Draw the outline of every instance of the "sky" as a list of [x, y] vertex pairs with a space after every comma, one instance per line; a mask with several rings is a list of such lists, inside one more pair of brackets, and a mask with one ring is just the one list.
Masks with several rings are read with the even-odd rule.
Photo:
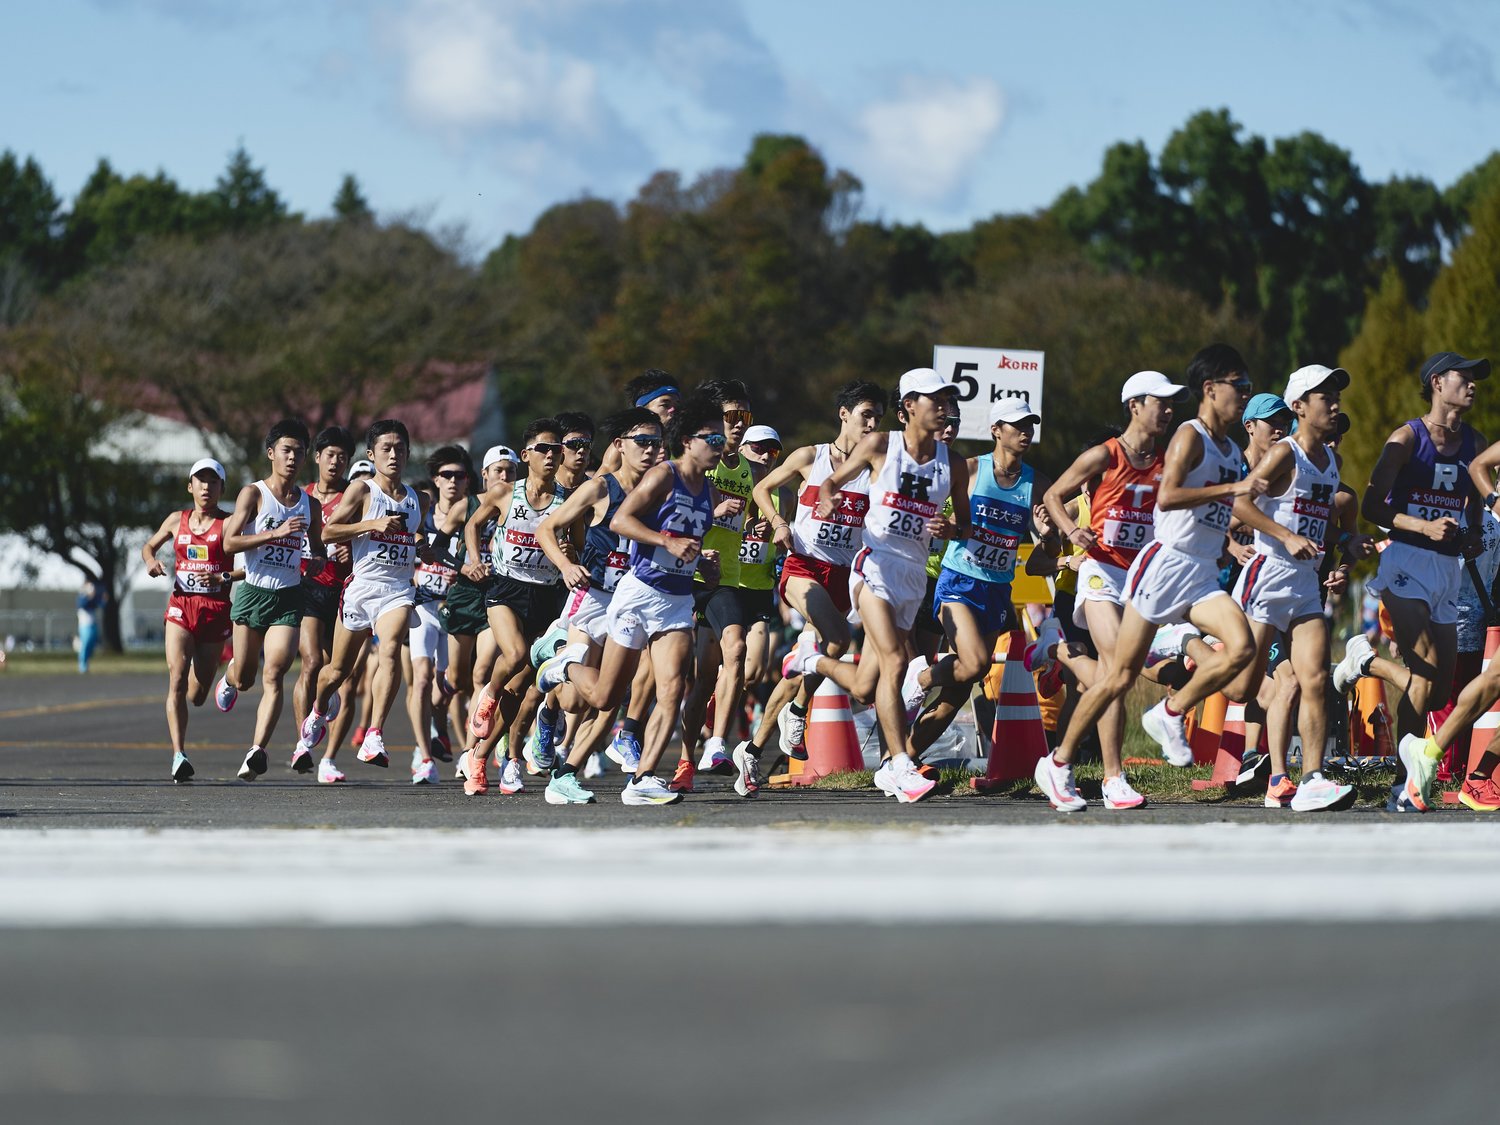
[[342, 176], [353, 172], [378, 215], [464, 229], [478, 253], [527, 228], [548, 205], [587, 194], [623, 202], [661, 168], [691, 178], [708, 169], [740, 164], [756, 132], [798, 133], [864, 183], [864, 217], [955, 230], [992, 214], [1033, 211], [1094, 176], [1110, 143], [1143, 139], [1153, 152], [1198, 109], [1226, 107], [1247, 130], [1272, 139], [1312, 129], [1351, 151], [1368, 179], [1420, 174], [1446, 186], [1500, 145], [1500, 4], [1477, 0], [1263, 0], [1255, 5], [1145, 0], [1128, 3], [934, 0], [6, 0], [0, 68], [0, 149], [35, 158], [65, 201], [73, 198], [101, 156], [123, 174], [164, 172], [189, 190], [207, 190], [241, 142], [294, 211], [326, 216]]

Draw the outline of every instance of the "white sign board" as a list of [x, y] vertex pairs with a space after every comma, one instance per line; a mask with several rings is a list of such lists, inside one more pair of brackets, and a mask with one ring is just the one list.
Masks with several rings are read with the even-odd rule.
[[[933, 365], [938, 374], [958, 386], [962, 420], [958, 437], [988, 442], [992, 440], [988, 418], [991, 404], [1009, 397], [1020, 397], [1045, 421], [1042, 399], [1045, 354], [1039, 351], [962, 347], [940, 345], [935, 347]], [[1033, 440], [1039, 440], [1043, 426], [1038, 424]]]

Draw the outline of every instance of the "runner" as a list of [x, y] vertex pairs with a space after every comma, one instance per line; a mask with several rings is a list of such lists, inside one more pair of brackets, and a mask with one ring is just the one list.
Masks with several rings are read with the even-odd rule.
[[[373, 654], [377, 663], [371, 680], [371, 718], [357, 752], [358, 760], [384, 768], [390, 764], [382, 733], [399, 685], [400, 658], [415, 598], [412, 582], [418, 554], [428, 549], [418, 534], [427, 513], [418, 492], [401, 481], [411, 449], [407, 428], [395, 419], [381, 419], [372, 424], [366, 435], [367, 455], [376, 470], [371, 479], [351, 481], [329, 521], [326, 533], [332, 543], [351, 543], [352, 575], [344, 590], [331, 659], [320, 674], [316, 694], [302, 729], [302, 740], [311, 748], [323, 741], [327, 723], [337, 711], [337, 692], [352, 672], [361, 648], [373, 636], [379, 638]], [[336, 764], [336, 749], [330, 744], [319, 764], [319, 782], [338, 783], [345, 779]], [[413, 770], [413, 785], [437, 782], [437, 767], [428, 756]]]
[[740, 453], [740, 445], [753, 419], [748, 390], [740, 380], [726, 380], [702, 384], [695, 396], [718, 404], [722, 413], [725, 441], [720, 461], [708, 474], [715, 491], [714, 523], [704, 540], [704, 549], [716, 552], [720, 561], [718, 583], [710, 586], [699, 573], [695, 590], [695, 611], [698, 624], [696, 672], [684, 705], [682, 750], [671, 788], [692, 793], [695, 773], [694, 756], [711, 697], [715, 701], [711, 736], [705, 740], [695, 769], [718, 773], [733, 773], [735, 764], [725, 746], [744, 694], [747, 623], [740, 579], [740, 552], [744, 531], [769, 532], [765, 519], [753, 510], [751, 494], [756, 479], [751, 461]]
[[[607, 617], [615, 588], [630, 568], [630, 542], [610, 527], [625, 499], [655, 463], [662, 446], [662, 426], [656, 414], [644, 408], [632, 408], [603, 420], [602, 431], [621, 465], [613, 472], [588, 479], [540, 523], [536, 536], [543, 552], [558, 568], [569, 594], [566, 606], [568, 644], [587, 646], [585, 665], [598, 669], [607, 638]], [[595, 712], [596, 718], [577, 738], [565, 761], [554, 765], [544, 795], [548, 804], [593, 804], [594, 796], [580, 784], [578, 774], [594, 751], [601, 749], [609, 738], [613, 709]], [[587, 703], [565, 683], [557, 692], [566, 711], [577, 712], [587, 709]], [[581, 563], [569, 559], [561, 541], [573, 539], [581, 522], [584, 536]]]
[[[863, 528], [869, 504], [869, 474], [867, 468], [839, 492], [838, 505], [827, 520], [818, 515], [818, 493], [823, 480], [839, 468], [859, 443], [877, 430], [884, 413], [885, 393], [875, 382], [855, 381], [843, 385], [835, 399], [840, 428], [834, 441], [801, 447], [759, 481], [752, 494], [759, 511], [778, 513], [770, 518], [775, 548], [787, 552], [779, 583], [779, 594], [815, 631], [825, 654], [838, 660], [851, 646], [849, 569], [863, 541]], [[795, 686], [796, 698], [773, 714], [769, 704], [753, 743], [757, 755], [769, 739], [770, 723], [775, 722], [780, 734], [780, 748], [788, 757], [805, 758], [806, 710], [822, 677], [793, 673], [781, 681]], [[794, 516], [789, 522], [774, 501], [780, 489], [790, 486], [797, 488]]]
[[156, 553], [169, 541], [174, 544], [174, 581], [165, 616], [165, 646], [169, 675], [166, 715], [173, 755], [171, 773], [175, 783], [188, 782], [196, 772], [185, 754], [188, 698], [196, 708], [205, 702], [217, 671], [224, 644], [232, 631], [228, 590], [231, 581], [243, 575], [234, 573], [224, 547], [223, 530], [226, 513], [219, 506], [227, 476], [219, 461], [206, 457], [193, 464], [187, 481], [192, 508], [171, 514], [143, 546], [140, 554], [151, 577], [163, 577], [166, 572]]
[[[598, 670], [583, 664], [588, 646], [572, 643], [542, 665], [537, 681], [545, 691], [570, 682], [587, 704], [607, 713], [617, 707], [635, 671], [642, 649], [649, 649], [655, 674], [656, 704], [647, 722], [640, 763], [621, 795], [626, 805], [668, 805], [683, 799], [683, 793], [669, 789], [653, 772], [677, 724], [684, 683], [692, 671], [694, 571], [713, 568], [717, 560], [701, 546], [713, 518], [713, 491], [706, 476], [717, 464], [724, 445], [722, 408], [716, 403], [693, 399], [681, 404], [666, 435], [675, 459], [651, 469], [626, 497], [610, 525], [615, 532], [631, 540], [630, 569], [617, 583], [606, 618], [607, 639]], [[736, 789], [744, 795], [740, 785], [750, 771], [737, 760]]]
[[304, 549], [310, 553], [309, 572], [323, 554], [321, 504], [298, 487], [295, 481], [307, 452], [309, 436], [304, 424], [286, 418], [272, 426], [265, 439], [270, 475], [243, 488], [222, 530], [224, 551], [227, 555], [242, 554], [245, 578], [232, 593], [233, 657], [216, 687], [216, 704], [222, 712], [233, 708], [239, 691], [248, 688], [263, 657], [262, 698], [258, 708], [253, 742], [237, 775], [248, 782], [267, 772], [266, 750], [283, 706], [283, 679], [296, 652], [305, 598], [301, 587]]
[[[475, 698], [469, 725], [474, 740], [467, 759], [465, 793], [472, 796], [487, 793], [486, 765], [495, 739], [512, 724], [535, 673], [529, 662], [531, 643], [547, 631], [561, 610], [565, 592], [557, 569], [536, 544], [536, 529], [543, 517], [563, 502], [556, 478], [563, 450], [559, 424], [553, 417], [534, 420], [524, 431], [522, 452], [528, 475], [508, 489], [501, 487], [488, 491], [464, 528], [468, 558], [464, 571], [472, 578], [481, 578], [479, 532], [492, 519], [497, 523], [491, 548], [496, 577], [486, 597], [487, 617], [499, 651], [489, 679]], [[509, 795], [524, 790], [517, 739], [512, 735], [509, 752], [500, 764], [499, 789]]]
[[[744, 667], [744, 693], [758, 694], [757, 690], [769, 674], [772, 657], [772, 622], [778, 618], [776, 599], [776, 561], [771, 540], [771, 519], [780, 516], [780, 494], [772, 493], [770, 509], [761, 509], [755, 504], [756, 513], [766, 517], [747, 521], [739, 548], [741, 606], [746, 625], [746, 653]], [[753, 425], [746, 430], [740, 449], [741, 455], [750, 462], [755, 480], [762, 479], [776, 464], [783, 452], [779, 433], [768, 425]]]
[[433, 737], [434, 717], [442, 714], [453, 692], [448, 686], [449, 643], [440, 610], [449, 595], [464, 554], [462, 530], [471, 509], [469, 486], [474, 474], [468, 452], [456, 444], [438, 448], [427, 458], [426, 469], [436, 489], [436, 501], [424, 516], [421, 534], [426, 537], [430, 558], [417, 561], [415, 575], [415, 598], [408, 635], [411, 666], [406, 705], [416, 740], [412, 764], [414, 777], [428, 758], [451, 762], [452, 756], [440, 739]]
[[[990, 672], [998, 638], [1020, 627], [1014, 611], [1011, 588], [1019, 545], [1030, 529], [1040, 537], [1040, 553], [1055, 558], [1060, 549], [1057, 536], [1039, 500], [1051, 484], [1047, 477], [1023, 462], [1039, 417], [1022, 398], [1005, 398], [991, 406], [989, 416], [994, 450], [966, 463], [972, 530], [965, 540], [948, 544], [933, 598], [933, 610], [954, 651], [927, 668], [920, 656], [906, 675], [926, 694], [936, 688], [939, 697], [917, 716], [912, 716], [908, 700], [908, 720], [916, 719], [910, 739], [913, 754], [919, 757], [947, 729], [978, 683]], [[1039, 646], [1055, 645], [1061, 634], [1052, 617], [1053, 625], [1039, 634]]]
[[1188, 682], [1174, 689], [1143, 717], [1143, 725], [1173, 765], [1190, 765], [1192, 758], [1184, 728], [1184, 713], [1213, 692], [1225, 687], [1254, 658], [1254, 643], [1244, 614], [1218, 583], [1219, 557], [1224, 553], [1234, 497], [1263, 495], [1266, 482], [1257, 478], [1242, 479], [1239, 450], [1227, 434], [1240, 420], [1252, 388], [1244, 360], [1233, 347], [1218, 343], [1199, 350], [1188, 366], [1188, 387], [1202, 399], [1196, 416], [1178, 429], [1168, 446], [1153, 514], [1154, 541], [1137, 555], [1124, 580], [1126, 604], [1115, 643], [1115, 659], [1081, 696], [1058, 748], [1038, 761], [1034, 776], [1039, 788], [1058, 811], [1074, 811], [1087, 807], [1073, 783], [1072, 760], [1086, 732], [1092, 730], [1115, 701], [1121, 699], [1142, 670], [1159, 626], [1187, 621], [1222, 641], [1222, 650], [1204, 652]]
[[[1084, 451], [1045, 493], [1044, 503], [1052, 521], [1067, 541], [1086, 553], [1079, 566], [1072, 623], [1086, 630], [1101, 660], [1108, 664], [1115, 659], [1117, 640], [1124, 611], [1126, 574], [1139, 553], [1153, 539], [1153, 514], [1164, 462], [1158, 443], [1170, 432], [1173, 415], [1171, 401], [1186, 389], [1160, 372], [1148, 370], [1135, 373], [1121, 387], [1121, 401], [1129, 420], [1124, 432]], [[1124, 698], [1118, 698], [1104, 709], [1095, 723], [1104, 771], [1103, 798], [1106, 809], [1134, 809], [1145, 804], [1124, 773], [1122, 755], [1125, 714]], [[1081, 524], [1068, 512], [1068, 503], [1093, 481], [1088, 499], [1088, 519]]]
[[[965, 539], [970, 533], [967, 465], [936, 437], [956, 410], [956, 385], [945, 381], [931, 368], [918, 368], [901, 376], [898, 393], [905, 420], [904, 430], [868, 436], [819, 487], [818, 513], [825, 522], [840, 508], [839, 491], [866, 471], [870, 473], [870, 504], [864, 526], [864, 544], [856, 556], [850, 578], [851, 599], [865, 628], [867, 646], [860, 664], [850, 665], [813, 651], [799, 654], [796, 667], [803, 674], [817, 673], [833, 679], [860, 702], [875, 703], [885, 754], [873, 780], [876, 786], [902, 803], [916, 802], [930, 793], [936, 782], [919, 772], [912, 758], [904, 692], [908, 667], [916, 653], [910, 632], [927, 586], [926, 563], [932, 538]], [[955, 502], [952, 520], [940, 514], [950, 494]]]
[[[627, 383], [623, 393], [628, 407], [649, 409], [657, 415], [663, 427], [663, 433], [672, 420], [681, 402], [681, 394], [675, 377], [662, 370], [653, 368]], [[612, 473], [619, 467], [618, 454], [612, 447], [605, 451], [599, 473]]]
[[[1493, 489], [1488, 469], [1472, 467], [1484, 439], [1461, 419], [1474, 404], [1476, 383], [1490, 375], [1488, 359], [1466, 359], [1453, 352], [1440, 352], [1426, 359], [1419, 371], [1423, 397], [1430, 405], [1425, 414], [1402, 425], [1387, 440], [1362, 500], [1362, 514], [1369, 523], [1391, 530], [1389, 547], [1380, 555], [1377, 573], [1368, 586], [1379, 594], [1391, 620], [1394, 640], [1410, 674], [1408, 683], [1394, 685], [1401, 693], [1395, 710], [1400, 769], [1387, 810], [1399, 813], [1427, 811], [1430, 786], [1437, 768], [1439, 746], [1426, 738], [1427, 713], [1448, 698], [1456, 653], [1457, 597], [1465, 547], [1478, 533], [1483, 497]], [[1369, 659], [1355, 646], [1354, 658], [1367, 672]]]
[[[304, 544], [302, 584], [304, 607], [299, 636], [300, 672], [292, 695], [299, 736], [289, 765], [300, 774], [313, 770], [314, 762], [311, 751], [300, 739], [300, 726], [305, 719], [320, 671], [331, 652], [332, 638], [342, 590], [351, 572], [351, 556], [347, 543], [328, 547], [326, 563], [312, 556], [310, 540]], [[325, 514], [334, 511], [346, 485], [345, 475], [354, 453], [354, 439], [343, 426], [331, 426], [320, 431], [315, 440], [313, 461], [318, 476], [304, 490], [318, 502]]]
[[[1350, 379], [1343, 369], [1311, 364], [1291, 373], [1285, 396], [1296, 415], [1293, 436], [1279, 440], [1257, 463], [1250, 476], [1266, 483], [1265, 492], [1254, 499], [1239, 498], [1234, 515], [1254, 532], [1255, 553], [1242, 570], [1233, 595], [1247, 616], [1257, 651], [1226, 692], [1232, 698], [1247, 698], [1261, 689], [1272, 643], [1283, 645], [1299, 690], [1298, 727], [1302, 744], [1302, 780], [1293, 787], [1285, 774], [1284, 747], [1270, 779], [1265, 805], [1305, 812], [1347, 808], [1354, 802], [1354, 788], [1327, 780], [1320, 771], [1327, 733], [1328, 635], [1320, 573], [1327, 545], [1340, 539], [1334, 521], [1334, 499], [1339, 485], [1338, 466], [1326, 442], [1337, 434], [1340, 398]], [[1341, 588], [1347, 582], [1347, 565], [1332, 569], [1328, 582]]]

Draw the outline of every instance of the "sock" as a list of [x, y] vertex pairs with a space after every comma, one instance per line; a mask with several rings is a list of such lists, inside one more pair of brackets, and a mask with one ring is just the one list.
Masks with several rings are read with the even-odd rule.
[[1287, 775], [1283, 773], [1284, 774], [1273, 774], [1270, 779], [1270, 786], [1275, 787], [1281, 782], [1287, 780]]
[[577, 772], [576, 768], [565, 761], [553, 769], [552, 774], [553, 778], [560, 778], [567, 775], [574, 774]]
[[622, 721], [621, 728], [621, 733], [634, 735], [639, 738], [641, 731], [641, 721], [627, 717]]
[[799, 718], [805, 718], [807, 711], [806, 706], [800, 706], [794, 702], [789, 705], [792, 716]]
[[1492, 777], [1496, 766], [1500, 764], [1500, 754], [1486, 750], [1475, 768], [1468, 776], [1470, 780], [1484, 780]]
[[1163, 706], [1165, 713], [1169, 716], [1175, 718], [1181, 717], [1182, 712], [1175, 710], [1171, 705], [1169, 699], [1163, 699]]

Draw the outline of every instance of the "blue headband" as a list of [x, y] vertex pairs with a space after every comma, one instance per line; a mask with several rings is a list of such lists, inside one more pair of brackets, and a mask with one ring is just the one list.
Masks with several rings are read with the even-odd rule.
[[664, 385], [641, 396], [635, 402], [635, 407], [644, 407], [653, 400], [666, 394], [680, 395], [679, 389], [674, 385]]

